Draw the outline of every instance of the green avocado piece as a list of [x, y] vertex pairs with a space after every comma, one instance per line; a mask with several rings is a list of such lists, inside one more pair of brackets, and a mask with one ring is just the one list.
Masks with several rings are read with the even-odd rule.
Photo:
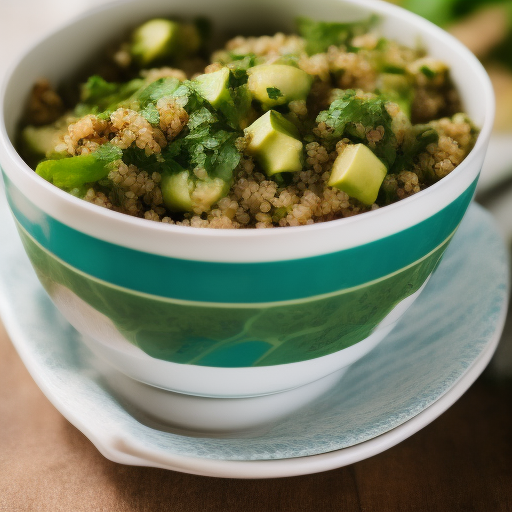
[[284, 172], [294, 172], [302, 170], [302, 163], [303, 145], [300, 140], [300, 135], [296, 127], [281, 114], [273, 110], [270, 110], [260, 117], [245, 130], [245, 133], [249, 135], [250, 139], [246, 149], [247, 153], [254, 156], [268, 176]]
[[311, 88], [313, 77], [304, 71], [294, 66], [283, 64], [262, 64], [248, 69], [249, 78], [247, 84], [250, 91], [254, 99], [258, 100], [264, 108], [272, 108], [273, 106], [286, 104], [295, 100], [305, 100]]
[[138, 63], [143, 66], [148, 64], [158, 59], [166, 57], [173, 53], [177, 44], [179, 36], [179, 23], [170, 20], [157, 18], [148, 21], [134, 30], [132, 37], [131, 54]]
[[387, 173], [387, 167], [375, 155], [368, 147], [363, 144], [347, 145], [342, 153], [338, 156], [334, 162], [328, 185], [339, 189], [345, 192], [350, 196], [358, 200], [367, 205], [372, 205], [375, 201], [382, 183]]
[[227, 194], [230, 184], [219, 178], [200, 180], [194, 179], [188, 169], [175, 174], [163, 173], [161, 181], [161, 188], [164, 204], [168, 210], [180, 212], [191, 212], [197, 210], [206, 211], [215, 203]]
[[23, 152], [38, 160], [50, 155], [54, 152], [54, 149], [58, 142], [60, 136], [64, 134], [67, 130], [66, 128], [56, 127], [53, 125], [48, 126], [37, 127], [33, 126], [28, 126], [23, 129], [21, 133], [21, 147]]
[[202, 41], [198, 29], [194, 24], [182, 23], [162, 18], [156, 18], [148, 21], [137, 28], [133, 31], [130, 52], [135, 61], [141, 66], [146, 66], [156, 61], [159, 61], [168, 57], [185, 57], [195, 52], [200, 48]]
[[229, 79], [230, 73], [229, 68], [225, 67], [212, 73], [202, 74], [194, 79], [195, 87], [198, 93], [214, 107], [216, 108], [225, 103], [232, 103], [232, 101], [229, 90]]
[[164, 205], [171, 211], [181, 211], [185, 212], [193, 210], [193, 204], [190, 195], [193, 189], [193, 183], [190, 179], [189, 171], [185, 170], [176, 174], [163, 174], [160, 183]]
[[38, 164], [36, 168], [36, 173], [51, 183], [60, 188], [68, 191], [81, 187], [87, 183], [92, 183], [106, 177], [110, 170], [109, 164], [114, 161], [122, 158], [122, 150], [119, 148], [110, 144], [105, 144], [92, 153], [86, 155], [76, 156], [54, 160], [45, 160]]

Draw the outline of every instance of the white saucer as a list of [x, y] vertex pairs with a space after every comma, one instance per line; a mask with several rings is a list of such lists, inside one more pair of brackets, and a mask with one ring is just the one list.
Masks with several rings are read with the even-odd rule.
[[298, 412], [258, 430], [230, 436], [196, 437], [160, 430], [138, 420], [137, 411], [128, 411], [112, 394], [99, 374], [91, 353], [80, 340], [80, 336], [61, 317], [40, 286], [24, 254], [2, 197], [0, 201], [0, 313], [7, 330], [25, 365], [40, 388], [59, 411], [91, 440], [102, 454], [118, 463], [158, 467], [208, 476], [246, 478], [280, 477], [319, 472], [353, 463], [381, 452], [405, 439], [435, 419], [464, 393], [487, 365], [498, 343], [507, 310], [507, 259], [505, 247], [490, 216], [478, 206], [472, 206], [439, 267], [424, 291], [392, 333], [372, 352], [348, 370], [341, 380], [325, 393]]

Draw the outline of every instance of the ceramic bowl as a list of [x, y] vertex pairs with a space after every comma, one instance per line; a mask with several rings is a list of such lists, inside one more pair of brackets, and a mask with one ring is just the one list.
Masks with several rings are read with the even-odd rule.
[[[494, 116], [493, 90], [478, 60], [456, 40], [432, 24], [392, 5], [368, 0], [261, 0], [257, 2], [190, 0], [128, 0], [105, 5], [73, 21], [44, 38], [22, 58], [8, 76], [1, 92], [0, 157], [8, 200], [26, 250], [42, 284], [65, 317], [84, 335], [84, 340], [116, 369], [139, 381], [176, 392], [213, 397], [243, 397], [270, 394], [303, 386], [349, 366], [382, 340], [421, 291], [446, 249], [472, 198], [487, 146]], [[154, 16], [208, 16], [219, 34], [251, 33], [257, 26], [270, 33], [290, 30], [297, 15], [329, 20], [354, 20], [373, 12], [382, 17], [382, 34], [413, 46], [419, 39], [430, 54], [447, 62], [467, 111], [481, 131], [473, 151], [454, 172], [430, 188], [390, 206], [358, 216], [315, 225], [264, 230], [210, 230], [158, 224], [103, 209], [69, 195], [40, 178], [23, 161], [14, 148], [16, 128], [32, 84], [43, 75], [55, 84], [73, 75], [109, 41], [141, 21]]]

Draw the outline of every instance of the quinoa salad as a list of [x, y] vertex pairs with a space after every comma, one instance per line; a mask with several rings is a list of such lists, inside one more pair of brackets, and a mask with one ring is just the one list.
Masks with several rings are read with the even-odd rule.
[[305, 225], [348, 217], [380, 208], [417, 193], [445, 177], [461, 163], [473, 147], [478, 131], [463, 111], [447, 65], [427, 55], [422, 47], [410, 48], [379, 36], [377, 19], [373, 17], [354, 23], [336, 23], [297, 19], [297, 33], [234, 38], [212, 53], [209, 49], [210, 25], [203, 19], [190, 22], [159, 18], [150, 20], [137, 27], [124, 40], [104, 49], [106, 57], [78, 86], [60, 85], [57, 90], [44, 78], [34, 84], [17, 144], [21, 155], [37, 174], [65, 191], [100, 207], [153, 221], [184, 226], [211, 228], [263, 228]]

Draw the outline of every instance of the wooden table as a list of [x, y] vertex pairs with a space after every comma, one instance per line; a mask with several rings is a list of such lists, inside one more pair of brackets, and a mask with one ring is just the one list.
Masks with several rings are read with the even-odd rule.
[[105, 459], [85, 436], [59, 414], [36, 386], [21, 362], [4, 329], [0, 323], [0, 512], [27, 511], [50, 512], [71, 511], [149, 511], [223, 511], [316, 511], [320, 512], [337, 511], [440, 511], [444, 512], [465, 511], [512, 512], [512, 377], [501, 362], [510, 356], [512, 341], [512, 325], [508, 325], [496, 358], [483, 375], [453, 407], [426, 428], [390, 450], [357, 464], [323, 473], [291, 478], [267, 480], [229, 480], [188, 475], [159, 469], [123, 466]]

